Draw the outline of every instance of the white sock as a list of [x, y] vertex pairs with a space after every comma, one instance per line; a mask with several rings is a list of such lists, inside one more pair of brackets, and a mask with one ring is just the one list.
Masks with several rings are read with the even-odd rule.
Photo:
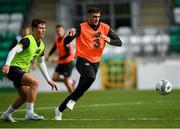
[[12, 114], [15, 110], [12, 106], [7, 107], [9, 108], [4, 112], [4, 116], [5, 114], [7, 116]]
[[34, 103], [27, 103], [27, 112], [30, 113], [34, 113]]

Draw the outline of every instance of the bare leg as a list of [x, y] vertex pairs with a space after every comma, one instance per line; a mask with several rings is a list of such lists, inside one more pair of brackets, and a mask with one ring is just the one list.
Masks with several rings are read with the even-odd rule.
[[19, 94], [19, 95], [14, 101], [8, 108], [4, 113], [5, 116], [8, 116], [12, 114], [15, 110], [15, 109], [19, 108], [23, 103], [24, 105], [24, 103], [27, 99], [27, 92], [29, 87], [25, 86], [21, 86], [21, 87], [17, 89]]
[[28, 86], [21, 86], [21, 87], [17, 89], [19, 94], [19, 95], [15, 100], [12, 105], [13, 108], [15, 109], [19, 108], [22, 104], [25, 104], [23, 103], [27, 101], [27, 95], [29, 88]]
[[60, 78], [60, 76], [56, 71], [53, 75], [52, 79], [55, 81], [60, 82], [64, 82], [64, 78]]
[[71, 81], [70, 78], [66, 77], [62, 78], [60, 78], [60, 76], [56, 71], [53, 75], [53, 80], [56, 81], [60, 82], [64, 82], [64, 83], [66, 86], [69, 92], [72, 93], [74, 90], [75, 89], [74, 85], [69, 81]]
[[29, 87], [29, 89], [27, 93], [27, 107], [25, 117], [26, 120], [40, 120], [45, 118], [42, 116], [40, 116], [34, 113], [34, 105], [36, 98], [38, 90], [38, 81], [35, 77], [28, 73], [26, 73], [22, 78], [21, 84], [24, 85], [28, 85]]
[[10, 107], [9, 105], [9, 107], [1, 117], [1, 119], [12, 122], [15, 122], [11, 115], [14, 111], [16, 109], [20, 107], [23, 103], [27, 101], [27, 109], [25, 117], [26, 120], [40, 120], [45, 118], [42, 116], [40, 116], [34, 113], [34, 103], [36, 99], [38, 88], [38, 80], [30, 74], [29, 73], [25, 73], [22, 78], [21, 81], [21, 85], [23, 85], [19, 88], [18, 89], [19, 96], [16, 99]]
[[22, 78], [22, 84], [24, 85], [28, 85], [29, 87], [29, 89], [27, 93], [27, 102], [30, 103], [34, 103], [36, 99], [38, 88], [38, 81], [35, 77], [28, 73], [26, 73]]
[[64, 80], [64, 82], [69, 92], [72, 93], [73, 92], [75, 88], [73, 84], [69, 81], [72, 81], [67, 77], [65, 77]]
[[6, 120], [4, 121], [17, 122], [12, 118], [12, 114], [15, 110], [15, 109], [19, 108], [23, 103], [24, 105], [24, 101], [25, 103], [27, 99], [27, 93], [29, 89], [29, 87], [27, 86], [22, 86], [17, 89], [19, 94], [19, 95], [12, 104], [13, 105], [10, 105], [6, 111], [2, 114], [1, 119]]

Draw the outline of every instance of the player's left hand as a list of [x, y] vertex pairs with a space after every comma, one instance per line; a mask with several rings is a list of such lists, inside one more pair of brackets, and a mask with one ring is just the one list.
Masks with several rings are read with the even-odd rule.
[[70, 28], [72, 29], [68, 30], [68, 35], [72, 37], [75, 36], [76, 32], [76, 29], [74, 28]]
[[110, 38], [105, 35], [102, 35], [101, 37], [105, 42], [110, 43]]
[[48, 82], [51, 86], [53, 91], [55, 88], [56, 92], [58, 90], [57, 86], [55, 82], [51, 80], [52, 81], [48, 81]]

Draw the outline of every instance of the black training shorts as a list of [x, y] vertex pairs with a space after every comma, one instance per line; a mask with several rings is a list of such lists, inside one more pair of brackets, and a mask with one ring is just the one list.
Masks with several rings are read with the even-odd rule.
[[92, 63], [85, 59], [80, 57], [78, 57], [76, 63], [76, 67], [81, 76], [88, 77], [90, 77], [95, 78], [98, 70], [99, 64], [99, 62], [95, 63]]
[[58, 64], [56, 67], [55, 72], [56, 72], [61, 75], [64, 75], [66, 77], [70, 77], [72, 72], [73, 66], [74, 68], [74, 63], [72, 62], [68, 62], [70, 63], [62, 64]]
[[13, 81], [14, 84], [16, 88], [20, 87], [21, 86], [21, 82], [22, 76], [26, 73], [20, 69], [20, 68], [15, 66], [11, 66], [8, 74], [7, 75], [8, 78], [12, 81]]

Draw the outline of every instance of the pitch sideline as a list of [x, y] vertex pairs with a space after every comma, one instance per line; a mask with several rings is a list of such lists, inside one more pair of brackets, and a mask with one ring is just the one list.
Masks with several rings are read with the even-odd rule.
[[[168, 101], [159, 101], [153, 102], [155, 101], [151, 102], [153, 101], [146, 102], [148, 101], [144, 102], [132, 102], [118, 103], [112, 103], [102, 104], [98, 104], [84, 105], [80, 105], [76, 106], [76, 108], [80, 108], [93, 107], [97, 107], [112, 106], [119, 106], [134, 105], [140, 105], [144, 104], [159, 103], [163, 103]], [[34, 109], [36, 110], [46, 110], [55, 109], [55, 107], [40, 107], [38, 108], [38, 107]], [[16, 110], [16, 112], [23, 112], [27, 110], [24, 109], [20, 109]], [[172, 99], [171, 104], [172, 102], [175, 103], [173, 102], [178, 103], [176, 102], [180, 103], [180, 99], [179, 101], [173, 101]], [[5, 111], [0, 111], [0, 115], [1, 114]], [[169, 100], [168, 103], [170, 102]]]

